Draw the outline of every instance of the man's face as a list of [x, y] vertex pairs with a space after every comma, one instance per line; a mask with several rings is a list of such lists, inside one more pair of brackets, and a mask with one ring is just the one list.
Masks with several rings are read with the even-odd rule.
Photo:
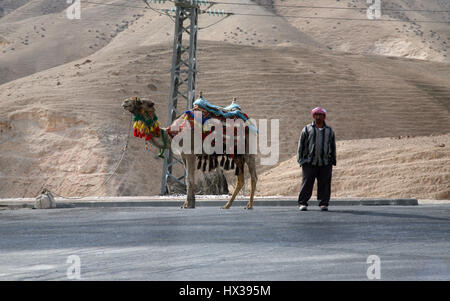
[[325, 119], [325, 115], [322, 113], [317, 113], [313, 115], [314, 120], [316, 124], [321, 124], [323, 123]]

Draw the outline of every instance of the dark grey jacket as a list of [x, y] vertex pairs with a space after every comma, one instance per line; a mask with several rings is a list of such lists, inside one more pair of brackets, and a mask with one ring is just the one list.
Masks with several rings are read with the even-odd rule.
[[[298, 147], [297, 158], [297, 162], [301, 165], [313, 162], [315, 154], [315, 140], [317, 128], [314, 123], [309, 124], [303, 128], [299, 141]], [[336, 165], [336, 152], [335, 135], [333, 129], [325, 124], [324, 125], [325, 129], [321, 132], [323, 136], [322, 137], [322, 143], [320, 152], [324, 165], [330, 165], [328, 164]]]

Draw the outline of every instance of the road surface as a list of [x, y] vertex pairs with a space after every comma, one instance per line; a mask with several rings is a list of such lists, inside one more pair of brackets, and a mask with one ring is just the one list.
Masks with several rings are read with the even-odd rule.
[[203, 207], [195, 209], [182, 209], [171, 207], [143, 207], [67, 208], [44, 210], [25, 209], [0, 211], [0, 280], [180, 280], [261, 281], [296, 280], [367, 280], [371, 279], [392, 280], [450, 280], [450, 205], [422, 205], [414, 206], [331, 206], [329, 212], [320, 212], [316, 206], [311, 206], [309, 211], [301, 212], [295, 207], [260, 207], [247, 211], [237, 206], [227, 211], [212, 207]]

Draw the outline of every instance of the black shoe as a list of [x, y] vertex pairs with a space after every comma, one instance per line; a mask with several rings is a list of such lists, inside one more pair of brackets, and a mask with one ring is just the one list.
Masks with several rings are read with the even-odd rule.
[[321, 211], [328, 211], [328, 206], [322, 205], [324, 206], [320, 206]]

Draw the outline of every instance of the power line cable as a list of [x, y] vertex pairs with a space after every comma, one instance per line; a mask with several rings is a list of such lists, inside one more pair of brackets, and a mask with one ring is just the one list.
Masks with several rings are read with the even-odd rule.
[[[366, 10], [370, 7], [347, 7], [325, 6], [319, 6], [297, 5], [287, 5], [269, 4], [265, 5], [263, 4], [249, 3], [227, 2], [221, 2], [211, 1], [207, 3], [213, 5], [217, 4], [228, 5], [250, 6], [269, 7], [292, 8], [300, 8], [319, 9], [342, 10]], [[165, 12], [161, 10], [152, 8], [148, 3], [144, 1], [148, 6], [147, 7], [131, 5], [127, 5], [111, 3], [102, 3], [82, 0], [82, 3], [97, 5], [124, 7], [131, 8], [150, 9], [156, 12], [164, 14]], [[403, 12], [418, 12], [441, 13], [450, 13], [450, 10], [433, 10], [411, 9], [395, 9], [381, 8], [382, 11]], [[3, 7], [4, 9], [13, 11], [18, 8], [13, 8]], [[173, 1], [168, 0], [166, 1], [174, 3]]]
[[[408, 20], [386, 19], [379, 19], [357, 18], [347, 18], [331, 17], [309, 16], [292, 16], [288, 15], [284, 16], [263, 14], [242, 13], [232, 12], [227, 12], [226, 15], [244, 16], [275, 17], [282, 18], [305, 19], [316, 19], [329, 20], [352, 21], [380, 22], [409, 22], [437, 24], [446, 24], [450, 23], [450, 20], [446, 21], [417, 20]], [[150, 9], [155, 12], [161, 14], [166, 15], [172, 18], [170, 14], [160, 9], [155, 9], [147, 7], [127, 5], [108, 3], [101, 3], [89, 1], [82, 1], [85, 3], [96, 5], [101, 5], [117, 7], [124, 8], [129, 8]], [[203, 15], [205, 12], [203, 10]]]
[[[305, 8], [320, 9], [343, 10], [366, 10], [370, 7], [348, 7], [326, 6], [320, 6], [298, 5], [292, 5], [270, 4], [244, 3], [232, 2], [228, 2], [212, 1], [209, 3], [218, 4], [234, 5], [245, 6], [276, 7], [285, 8]], [[395, 9], [381, 8], [382, 11], [387, 11], [402, 12], [406, 11], [411, 12], [421, 12], [442, 13], [450, 13], [450, 10], [432, 10], [410, 9]]]
[[450, 19], [449, 21], [441, 21], [419, 20], [408, 20], [386, 19], [379, 19], [357, 18], [347, 18], [331, 17], [309, 16], [288, 16], [290, 15], [284, 16], [272, 15], [262, 14], [240, 13], [233, 13], [233, 15], [240, 16], [251, 16], [274, 17], [291, 18], [298, 19], [317, 19], [330, 20], [353, 21], [358, 21], [381, 22], [405, 22], [428, 23], [438, 23], [436, 24], [442, 23], [447, 24], [445, 23], [450, 23]]
[[[272, 17], [287, 18], [310, 19], [328, 19], [332, 20], [353, 21], [366, 21], [389, 22], [406, 22], [429, 23], [450, 23], [450, 21], [441, 21], [419, 20], [411, 20], [407, 21], [392, 19], [387, 19], [381, 20], [383, 19], [353, 18], [345, 18], [331, 17], [309, 16], [283, 16], [273, 15], [261, 14], [241, 13], [229, 12], [228, 15], [232, 14], [238, 16], [251, 16]], [[109, 5], [127, 7], [135, 7], [137, 6], [127, 6], [129, 5], [124, 6], [119, 4], [107, 4], [87, 1], [83, 1], [91, 4], [105, 5]], [[154, 11], [159, 12], [163, 14], [169, 14], [161, 10], [153, 9]], [[211, 2], [209, 3], [219, 4], [219, 2]], [[225, 4], [225, 2], [220, 2], [220, 4]], [[136, 7], [138, 8], [144, 8], [146, 7]], [[259, 5], [257, 4], [251, 4], [254, 5]]]
[[[153, 10], [153, 11], [158, 13], [159, 11], [151, 7], [147, 1], [148, 0], [143, 0], [145, 4], [146, 4], [149, 9]], [[165, 12], [163, 12], [163, 14], [169, 17], [173, 23], [176, 23], [174, 19], [173, 19], [171, 15]]]
[[230, 16], [232, 15], [230, 14], [227, 15], [223, 18], [219, 20], [218, 21], [211, 24], [203, 27], [199, 27], [198, 30], [206, 29], [215, 25], [223, 21]]
[[[269, 7], [269, 8], [273, 7], [288, 8], [304, 8], [319, 9], [342, 10], [366, 10], [370, 7], [348, 7], [326, 6], [322, 6], [300, 5], [292, 5], [270, 4], [244, 3], [234, 2], [209, 1], [206, 3], [214, 5], [219, 4], [226, 5], [249, 6]], [[413, 9], [397, 9], [381, 8], [382, 11], [405, 12], [419, 12], [442, 13], [450, 13], [450, 10], [435, 10]], [[167, 0], [167, 2], [176, 3], [172, 0]]]

